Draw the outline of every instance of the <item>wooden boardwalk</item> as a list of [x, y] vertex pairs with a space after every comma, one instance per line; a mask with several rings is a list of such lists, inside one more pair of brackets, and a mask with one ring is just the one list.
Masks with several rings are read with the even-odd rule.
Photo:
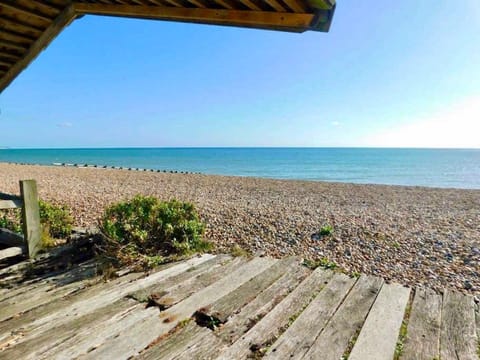
[[427, 289], [411, 289], [395, 284], [387, 284], [382, 279], [363, 275], [358, 278], [320, 269], [310, 270], [296, 258], [277, 260], [259, 257], [251, 259], [235, 258], [225, 255], [205, 255], [185, 261], [167, 265], [149, 274], [130, 273], [107, 283], [89, 277], [95, 264], [87, 261], [69, 272], [25, 282], [10, 289], [0, 289], [0, 359], [242, 359], [253, 358], [280, 359], [443, 359], [477, 359], [479, 321], [473, 297], [450, 291], [439, 294]]

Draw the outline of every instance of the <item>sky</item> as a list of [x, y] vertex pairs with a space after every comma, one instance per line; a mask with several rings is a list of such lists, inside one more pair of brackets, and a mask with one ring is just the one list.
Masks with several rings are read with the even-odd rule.
[[233, 146], [366, 147], [445, 147], [480, 148], [480, 0], [454, 2], [431, 0], [380, 1], [376, 0], [338, 0], [334, 19], [329, 33], [307, 32], [300, 34], [170, 22], [87, 16], [75, 21], [0, 95], [0, 147], [120, 147]]

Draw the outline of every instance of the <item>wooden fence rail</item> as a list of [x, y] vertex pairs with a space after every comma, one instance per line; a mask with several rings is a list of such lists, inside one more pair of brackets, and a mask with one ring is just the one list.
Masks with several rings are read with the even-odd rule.
[[3, 251], [9, 253], [20, 255], [22, 253], [16, 254], [20, 251], [28, 255], [28, 257], [33, 258], [37, 254], [41, 247], [41, 238], [42, 234], [41, 229], [37, 186], [35, 180], [20, 180], [20, 189], [21, 197], [17, 196], [0, 193], [0, 210], [5, 209], [10, 209], [21, 208], [22, 210], [23, 242], [23, 246], [17, 247], [14, 249], [11, 248]]

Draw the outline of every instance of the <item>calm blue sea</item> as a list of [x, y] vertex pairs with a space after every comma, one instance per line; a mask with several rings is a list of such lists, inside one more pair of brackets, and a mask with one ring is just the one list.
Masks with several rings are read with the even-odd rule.
[[480, 189], [480, 149], [390, 149], [368, 148], [106, 148], [97, 149], [0, 149], [0, 162], [14, 162], [38, 164], [67, 163], [89, 164], [198, 172], [209, 174], [216, 174], [286, 179], [298, 179], [341, 182], [429, 186]]

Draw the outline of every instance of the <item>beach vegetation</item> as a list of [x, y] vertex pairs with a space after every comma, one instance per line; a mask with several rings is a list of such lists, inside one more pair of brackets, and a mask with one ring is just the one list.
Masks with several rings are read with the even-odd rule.
[[319, 232], [319, 235], [322, 236], [328, 236], [333, 234], [333, 230], [334, 230], [332, 226], [327, 224], [327, 225], [322, 226]]
[[206, 252], [212, 250], [212, 244], [204, 240], [205, 225], [201, 220], [193, 204], [175, 200], [165, 201], [149, 196], [137, 195], [132, 199], [114, 204], [106, 209], [100, 221], [100, 227], [104, 240], [98, 247], [99, 256], [115, 267], [130, 266], [145, 268], [151, 268], [173, 259], [191, 255], [195, 253]]
[[73, 222], [73, 218], [68, 207], [64, 205], [59, 205], [53, 204], [45, 201], [39, 200], [40, 215], [40, 219], [44, 232], [51, 237], [56, 239], [60, 239], [67, 238], [72, 232]]
[[[39, 202], [40, 221], [42, 229], [42, 247], [50, 247], [55, 245], [55, 239], [65, 239], [71, 234], [73, 225], [73, 218], [68, 207], [64, 205], [57, 205], [41, 200]], [[23, 234], [22, 223], [22, 217], [20, 209], [14, 209], [9, 212], [6, 212], [0, 219], [0, 228], [4, 228], [10, 230], [19, 234]]]
[[236, 244], [231, 248], [230, 253], [233, 257], [249, 257], [250, 255], [248, 251], [237, 244]]
[[21, 234], [22, 232], [22, 228], [20, 218], [21, 218], [21, 214], [19, 209], [10, 209], [8, 210], [2, 211], [2, 216], [0, 216], [0, 228], [7, 229], [16, 233]]
[[394, 360], [399, 360], [401, 357], [403, 353], [404, 348], [404, 344], [407, 336], [407, 332], [408, 324], [411, 312], [413, 296], [411, 295], [405, 311], [400, 330], [399, 336], [395, 347]]
[[331, 261], [327, 258], [322, 258], [314, 260], [305, 259], [303, 263], [304, 265], [305, 266], [313, 270], [320, 267], [321, 268], [326, 269], [333, 270], [338, 268], [338, 266], [335, 262]]

